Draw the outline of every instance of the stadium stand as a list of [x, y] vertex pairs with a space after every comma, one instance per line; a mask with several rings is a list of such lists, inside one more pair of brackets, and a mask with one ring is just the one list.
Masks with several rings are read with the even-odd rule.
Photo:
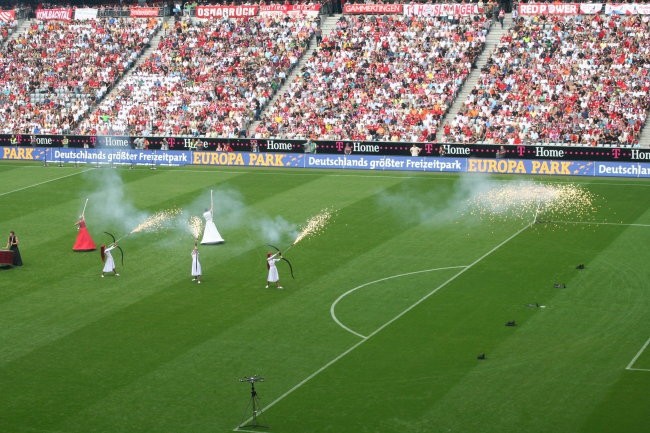
[[434, 138], [439, 119], [449, 106], [462, 82], [470, 72], [473, 63], [482, 49], [491, 20], [482, 15], [452, 18], [442, 17], [411, 17], [384, 15], [380, 16], [345, 16], [340, 19], [334, 32], [324, 38], [317, 52], [308, 60], [296, 78], [271, 108], [264, 113], [261, 123], [252, 134], [256, 137], [343, 139], [387, 141], [425, 141]]
[[[480, 71], [480, 77], [455, 118], [441, 122], [469, 74], [479, 75], [476, 63], [495, 15], [496, 1], [479, 2], [484, 13], [466, 16], [344, 15], [310, 56], [303, 56], [320, 22], [315, 16], [294, 14], [202, 19], [179, 15], [163, 19], [116, 18], [116, 11], [129, 12], [129, 7], [144, 5], [165, 8], [165, 14], [173, 13], [169, 2], [130, 0], [119, 2], [88, 0], [86, 4], [100, 9], [97, 19], [81, 21], [24, 21], [19, 34], [14, 20], [0, 20], [0, 113], [0, 133], [222, 137], [238, 137], [409, 142], [433, 142], [436, 138], [445, 143], [530, 144], [593, 146], [637, 146], [650, 106], [650, 15], [618, 13], [593, 12], [585, 14], [519, 16]], [[141, 55], [158, 30], [161, 43], [146, 56]], [[194, 14], [202, 5], [224, 3], [202, 1], [185, 3]], [[288, 83], [287, 78], [294, 69], [299, 73]], [[57, 7], [57, 3], [41, 3], [47, 7]]]
[[260, 112], [271, 96], [281, 85], [288, 71], [296, 65], [314, 31], [313, 18], [282, 16], [264, 16], [245, 19], [191, 20], [177, 20], [161, 40], [157, 49], [130, 75], [121, 82], [119, 88], [103, 101], [95, 112], [78, 126], [78, 133], [96, 133], [236, 137], [244, 135], [247, 126]]
[[648, 19], [639, 15], [592, 15], [548, 16], [543, 15], [520, 17], [501, 42], [483, 70], [478, 82], [465, 102], [465, 106], [451, 123], [444, 126], [443, 141], [467, 143], [530, 144], [538, 143], [588, 146], [603, 145], [636, 146], [650, 106], [650, 46], [647, 42], [650, 38]]
[[101, 99], [132, 64], [159, 26], [159, 19], [124, 20], [111, 18], [82, 21], [48, 21], [32, 20], [25, 32], [8, 41], [0, 57], [0, 89], [0, 129], [5, 133], [57, 134], [70, 132], [74, 126], [88, 111], [94, 102]]
[[[17, 25], [17, 21], [14, 19], [6, 21], [0, 20], [0, 45], [4, 44], [4, 42], [8, 39], [10, 34], [14, 31]], [[0, 15], [2, 12], [0, 10]]]

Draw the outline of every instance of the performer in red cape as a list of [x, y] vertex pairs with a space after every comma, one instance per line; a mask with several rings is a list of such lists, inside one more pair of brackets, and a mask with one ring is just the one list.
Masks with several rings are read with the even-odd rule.
[[85, 219], [82, 215], [77, 223], [78, 229], [78, 234], [75, 243], [73, 247], [73, 251], [92, 251], [96, 249], [96, 246], [86, 226]]

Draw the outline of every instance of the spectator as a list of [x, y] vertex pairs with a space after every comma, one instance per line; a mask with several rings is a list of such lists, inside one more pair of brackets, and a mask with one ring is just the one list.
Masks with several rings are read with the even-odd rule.
[[[200, 136], [237, 138], [245, 134], [248, 125], [268, 102], [288, 71], [297, 64], [313, 31], [310, 18], [274, 16], [243, 19], [199, 20], [178, 20], [167, 36], [162, 38], [156, 51], [146, 60], [107, 98], [101, 103], [96, 112], [80, 125], [77, 132], [82, 133], [95, 130], [106, 133], [131, 131], [148, 135]], [[104, 125], [98, 120], [101, 115], [108, 115], [112, 120], [109, 125]]]
[[298, 75], [288, 88], [262, 116], [262, 121], [253, 133], [257, 139], [270, 137], [303, 139], [313, 136], [331, 140], [426, 141], [434, 137], [440, 119], [447, 109], [483, 47], [489, 22], [483, 16], [461, 17], [451, 23], [444, 17], [364, 16], [344, 16], [330, 35], [323, 39], [318, 51], [306, 61], [302, 74]]
[[317, 145], [313, 140], [309, 139], [308, 141], [303, 144], [304, 152], [305, 153], [310, 153], [314, 154], [317, 153]]
[[0, 59], [0, 118], [0, 133], [69, 134], [73, 128], [88, 112], [93, 104], [105, 96], [110, 88], [132, 65], [159, 23], [156, 19], [151, 20], [139, 19], [128, 22], [118, 19], [99, 19], [83, 21], [44, 21], [34, 20], [29, 23], [25, 32], [8, 41]]
[[497, 47], [464, 105], [443, 136], [443, 141], [464, 142], [477, 142], [515, 145], [532, 143], [592, 146], [602, 143], [631, 146], [636, 145], [650, 105], [650, 78], [647, 72], [650, 67], [650, 29], [642, 16], [594, 15], [572, 16], [547, 16], [521, 17]]

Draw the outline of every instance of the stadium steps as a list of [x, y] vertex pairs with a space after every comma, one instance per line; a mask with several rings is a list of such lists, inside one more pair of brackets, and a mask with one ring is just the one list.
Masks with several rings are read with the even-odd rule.
[[30, 20], [19, 20], [18, 24], [14, 30], [10, 33], [7, 39], [3, 41], [0, 45], [4, 49], [9, 41], [15, 39], [20, 35], [24, 34], [25, 32], [28, 28], [30, 24]]
[[[261, 114], [262, 117], [267, 108], [272, 106], [280, 95], [282, 95], [299, 72], [306, 61], [317, 48], [315, 35], [310, 40], [308, 48], [298, 63], [289, 74], [282, 87], [279, 88], [267, 104]], [[323, 38], [327, 37], [336, 26], [336, 23], [343, 14], [334, 14], [328, 16], [324, 15], [320, 15], [321, 21], [320, 27], [321, 27]], [[247, 127], [247, 136], [250, 138], [261, 121], [254, 121]]]
[[129, 75], [140, 65], [157, 49], [161, 39], [164, 35], [163, 32], [163, 25], [166, 21], [170, 26], [170, 30], [173, 25], [173, 17], [169, 16], [164, 17], [160, 27], [153, 36], [150, 42], [149, 47], [144, 50], [143, 53], [139, 56], [134, 65], [130, 70], [125, 76]]
[[[153, 52], [157, 49], [161, 39], [164, 35], [163, 33], [162, 22], [161, 26], [156, 30], [149, 43], [149, 46], [143, 50], [134, 63], [130, 69], [121, 77], [119, 79], [115, 84], [113, 88], [104, 98], [108, 97], [112, 92], [116, 91], [119, 87], [119, 82], [120, 82], [129, 76], [145, 61], [150, 57]], [[173, 17], [167, 17], [163, 18], [163, 22], [173, 20]], [[94, 111], [98, 106], [98, 105], [92, 110]]]
[[642, 148], [650, 148], [650, 127], [649, 122], [647, 117], [646, 121], [641, 131], [639, 138], [639, 146]]
[[462, 109], [463, 105], [471, 91], [477, 83], [481, 74], [481, 70], [486, 64], [490, 56], [503, 36], [507, 33], [513, 22], [511, 14], [506, 14], [503, 29], [497, 21], [493, 22], [487, 35], [484, 49], [476, 61], [475, 67], [462, 85], [451, 107], [443, 117], [436, 133], [436, 141], [439, 143], [443, 135], [443, 127], [444, 123], [453, 121], [457, 114]]
[[115, 83], [110, 91], [104, 95], [102, 99], [93, 105], [88, 111], [84, 117], [92, 115], [99, 109], [102, 100], [110, 97], [114, 92], [118, 92], [120, 88], [120, 83], [132, 74], [145, 60], [149, 58], [152, 53], [157, 49], [161, 39], [164, 36], [162, 24], [166, 21], [169, 23], [173, 18], [173, 17], [168, 16], [163, 18], [163, 21], [152, 37], [148, 46], [138, 57], [131, 68], [121, 77]]

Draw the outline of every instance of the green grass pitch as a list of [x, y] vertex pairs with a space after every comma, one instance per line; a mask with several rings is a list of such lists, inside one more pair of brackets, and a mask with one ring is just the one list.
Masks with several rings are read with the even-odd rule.
[[[201, 168], [134, 168], [42, 167], [33, 164], [3, 163], [0, 167], [0, 234], [16, 230], [25, 266], [0, 271], [0, 433], [223, 433], [235, 430], [281, 433], [457, 433], [619, 433], [650, 433], [650, 182], [626, 179], [496, 177], [371, 172]], [[546, 215], [512, 208], [500, 215], [467, 210], [467, 195], [488, 185], [520, 185], [524, 182], [578, 186], [594, 197], [589, 212]], [[127, 235], [142, 218], [164, 209], [184, 209], [183, 217], [200, 214], [209, 204], [211, 189], [215, 200], [215, 220], [226, 244], [200, 247], [204, 277], [202, 285], [192, 283], [190, 273], [193, 238], [182, 218], [169, 227]], [[287, 252], [296, 273], [292, 280], [285, 263], [278, 264], [284, 290], [265, 289], [267, 242], [286, 249], [296, 237], [298, 227], [327, 207], [337, 213], [321, 233], [303, 239]], [[123, 237], [124, 267], [116, 253], [120, 277], [102, 277], [99, 252], [73, 252], [76, 220], [87, 197], [87, 225], [97, 245], [109, 242], [104, 230]], [[250, 387], [239, 379], [256, 374], [265, 378], [255, 385], [262, 411], [255, 420], [265, 428], [251, 426]], [[503, 326], [514, 319], [516, 327]]]

